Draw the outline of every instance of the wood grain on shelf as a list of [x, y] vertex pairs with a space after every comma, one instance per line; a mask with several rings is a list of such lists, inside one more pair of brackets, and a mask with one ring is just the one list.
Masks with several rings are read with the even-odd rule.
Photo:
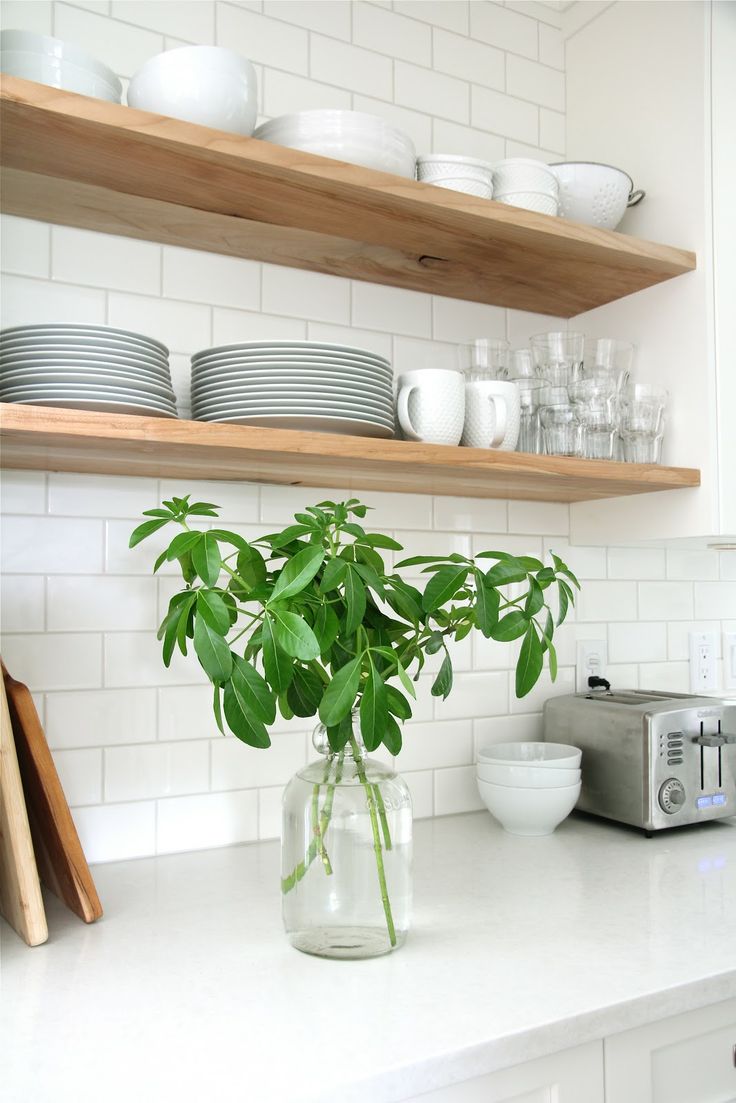
[[2, 162], [8, 171], [4, 185], [4, 206], [8, 213], [255, 259], [567, 318], [693, 269], [696, 261], [690, 252], [530, 212], [318, 156], [69, 93], [12, 77], [2, 78]]
[[68, 410], [5, 403], [0, 406], [0, 459], [5, 467], [112, 474], [133, 474], [186, 479], [199, 478], [255, 481], [287, 485], [409, 492], [428, 494], [570, 502], [699, 486], [700, 472], [693, 469], [621, 463], [373, 439], [343, 435]]

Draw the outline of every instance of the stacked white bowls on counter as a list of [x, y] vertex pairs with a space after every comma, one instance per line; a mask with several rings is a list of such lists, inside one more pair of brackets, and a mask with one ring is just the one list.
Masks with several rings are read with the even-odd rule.
[[484, 804], [507, 832], [514, 835], [539, 836], [551, 834], [575, 807], [581, 791], [581, 750], [572, 746], [545, 742], [521, 742], [486, 746], [478, 752], [477, 779], [479, 791]]
[[534, 159], [518, 158], [511, 158], [496, 163], [493, 167], [493, 200], [500, 202], [544, 214], [554, 216], [558, 214], [558, 181], [555, 172], [543, 162]]
[[117, 103], [121, 101], [122, 85], [116, 75], [105, 65], [76, 45], [51, 36], [23, 30], [8, 30], [0, 31], [0, 72], [34, 81], [68, 91]]
[[254, 132], [254, 137], [283, 146], [300, 150], [408, 178], [414, 178], [416, 158], [415, 148], [410, 138], [378, 116], [356, 111], [333, 109], [316, 109], [277, 117], [260, 125]]
[[417, 180], [426, 183], [488, 199], [492, 199], [493, 189], [493, 170], [490, 164], [481, 160], [463, 156], [444, 154], [421, 155], [417, 160], [416, 167]]

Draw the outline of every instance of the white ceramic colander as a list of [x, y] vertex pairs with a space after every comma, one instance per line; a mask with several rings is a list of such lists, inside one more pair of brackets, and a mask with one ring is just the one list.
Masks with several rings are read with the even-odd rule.
[[627, 208], [638, 204], [646, 195], [642, 189], [635, 190], [631, 177], [623, 171], [609, 165], [587, 162], [570, 162], [551, 165], [559, 181], [559, 213], [563, 218], [606, 229], [613, 230], [618, 226]]

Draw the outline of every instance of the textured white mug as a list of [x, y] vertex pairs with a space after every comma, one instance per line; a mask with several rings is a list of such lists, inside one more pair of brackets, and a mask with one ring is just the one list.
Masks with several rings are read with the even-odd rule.
[[407, 439], [428, 443], [448, 445], [458, 445], [463, 431], [465, 408], [465, 388], [463, 375], [456, 371], [440, 369], [419, 369], [400, 375], [398, 383], [397, 414], [400, 425]]
[[464, 446], [482, 448], [497, 448], [501, 450], [515, 450], [518, 441], [520, 422], [520, 400], [519, 391], [515, 383], [497, 380], [485, 380], [466, 383], [465, 419], [461, 442]]

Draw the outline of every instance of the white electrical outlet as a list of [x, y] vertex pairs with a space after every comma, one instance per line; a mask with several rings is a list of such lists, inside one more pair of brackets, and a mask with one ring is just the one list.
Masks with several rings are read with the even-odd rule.
[[723, 689], [736, 689], [736, 632], [725, 632], [723, 635]]
[[697, 694], [710, 692], [716, 690], [717, 686], [716, 671], [716, 636], [714, 632], [689, 632], [690, 665], [690, 689], [692, 693]]
[[605, 678], [607, 663], [607, 646], [605, 640], [578, 640], [577, 646], [576, 685], [577, 692], [586, 692], [589, 688], [588, 678], [594, 676]]

